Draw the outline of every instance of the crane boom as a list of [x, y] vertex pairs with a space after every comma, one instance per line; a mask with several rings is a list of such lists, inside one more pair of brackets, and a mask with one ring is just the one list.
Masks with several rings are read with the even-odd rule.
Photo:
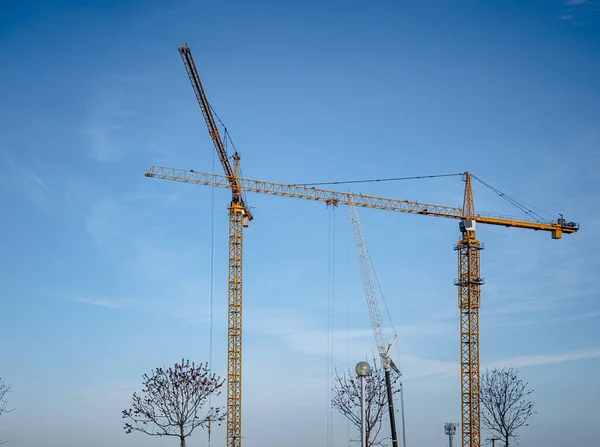
[[[376, 291], [371, 268], [370, 256], [365, 243], [357, 210], [352, 203], [349, 207], [352, 230], [356, 248], [358, 262], [366, 300], [376, 343], [379, 353], [383, 361], [388, 355], [389, 345], [385, 339], [379, 309]], [[390, 368], [388, 363], [387, 368]]]
[[227, 153], [216, 124], [208, 101], [205, 93], [189, 47], [186, 43], [178, 48], [183, 61], [199, 105], [206, 122], [207, 128], [212, 140], [225, 174], [227, 178], [234, 197], [241, 199], [241, 191], [236, 176], [227, 156]]
[[[363, 286], [376, 343], [381, 359], [385, 377], [388, 406], [392, 443], [392, 447], [398, 447], [398, 442], [396, 428], [392, 385], [391, 378], [391, 360], [389, 354], [389, 349], [396, 338], [395, 336], [391, 343], [386, 343], [380, 315], [378, 302], [372, 273], [370, 256], [363, 235], [360, 220], [356, 207], [352, 202], [349, 206], [351, 224]], [[403, 447], [406, 447], [405, 434], [405, 429], [403, 425], [403, 432], [404, 440]], [[403, 387], [400, 392], [403, 393]]]
[[[467, 218], [462, 207], [446, 206], [360, 194], [287, 184], [240, 178], [240, 185], [244, 191], [270, 195], [296, 198], [333, 204], [353, 205], [361, 207], [423, 215], [461, 220]], [[572, 222], [567, 222], [562, 219], [551, 223], [538, 222], [480, 213], [468, 217], [472, 220], [481, 223], [509, 227], [513, 227], [552, 232], [554, 238], [560, 238], [564, 234], [576, 233], [580, 226]], [[168, 167], [154, 165], [145, 173], [146, 177], [224, 188], [229, 188], [227, 177], [222, 175]]]

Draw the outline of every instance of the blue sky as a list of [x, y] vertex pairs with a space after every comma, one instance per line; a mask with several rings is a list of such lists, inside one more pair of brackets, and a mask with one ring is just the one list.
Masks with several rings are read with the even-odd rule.
[[[122, 433], [120, 414], [146, 371], [185, 358], [211, 360], [216, 373], [226, 373], [227, 191], [147, 179], [142, 174], [152, 164], [221, 172], [176, 47], [189, 43], [210, 101], [233, 135], [246, 177], [291, 183], [408, 176], [470, 171], [499, 189], [547, 211], [581, 223], [581, 232], [555, 242], [546, 234], [517, 229], [478, 227], [483, 250], [482, 364], [515, 366], [534, 389], [538, 412], [522, 432], [523, 444], [555, 446], [593, 443], [600, 388], [595, 373], [600, 366], [598, 239], [600, 215], [595, 205], [599, 191], [600, 5], [596, 1], [410, 2], [136, 1], [26, 1], [3, 7], [0, 16], [0, 123], [1, 189], [4, 200], [1, 265], [3, 342], [0, 346], [0, 375], [13, 383], [10, 399], [17, 410], [0, 418], [0, 437], [22, 447], [46, 446], [165, 445], [161, 440]], [[329, 210], [319, 204], [289, 199], [248, 195], [256, 217], [246, 232], [244, 276], [244, 445], [326, 445], [328, 371], [330, 362], [345, 370], [375, 350], [355, 257], [347, 209]], [[460, 420], [458, 366], [457, 255], [452, 249], [459, 236], [458, 222], [360, 209], [364, 232], [399, 338], [394, 355], [405, 374], [407, 435], [410, 445], [443, 443], [443, 422]], [[343, 189], [439, 204], [460, 205], [463, 185], [459, 178], [339, 186]], [[520, 215], [509, 204], [475, 183], [476, 210]], [[331, 424], [334, 445], [347, 445], [348, 425], [334, 413]], [[211, 320], [211, 247], [214, 240], [214, 290]], [[215, 428], [212, 445], [224, 446], [224, 430]], [[199, 432], [188, 445], [207, 445], [206, 435]]]

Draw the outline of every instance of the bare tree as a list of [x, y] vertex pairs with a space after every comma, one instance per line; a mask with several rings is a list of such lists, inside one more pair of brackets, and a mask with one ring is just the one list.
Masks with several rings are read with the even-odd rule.
[[[13, 411], [15, 409], [8, 409], [8, 402], [6, 396], [11, 390], [11, 384], [5, 382], [0, 376], [0, 415]], [[4, 444], [9, 441], [1, 441], [0, 439], [0, 444]]]
[[[386, 438], [379, 437], [382, 425], [387, 413], [388, 403], [384, 371], [374, 357], [372, 367], [372, 374], [366, 378], [365, 394], [366, 412], [366, 446], [382, 445]], [[360, 434], [361, 424], [361, 381], [351, 369], [341, 377], [336, 368], [336, 373], [332, 399], [332, 406], [358, 428]], [[394, 375], [392, 379], [392, 393], [397, 395], [401, 390], [400, 375]]]
[[528, 399], [534, 390], [528, 388], [528, 383], [524, 381], [518, 376], [518, 372], [510, 368], [495, 369], [487, 371], [482, 375], [480, 392], [482, 408], [481, 417], [483, 426], [494, 434], [494, 438], [500, 440], [505, 447], [509, 447], [509, 440], [518, 445], [518, 429], [528, 425], [527, 420], [533, 413], [534, 402]]
[[191, 436], [195, 428], [200, 427], [204, 428], [212, 422], [221, 422], [225, 417], [225, 413], [222, 408], [211, 407], [205, 415], [201, 416], [200, 411], [210, 395], [219, 395], [224, 381], [209, 370], [207, 363], [197, 366], [188, 360], [182, 361], [167, 369], [159, 368], [153, 369], [150, 376], [143, 374], [143, 387], [141, 396], [134, 392], [131, 403], [131, 408], [122, 412], [122, 418], [131, 420], [124, 425], [127, 434], [137, 431], [154, 436], [171, 436], [180, 438], [180, 447], [185, 447], [187, 437]]

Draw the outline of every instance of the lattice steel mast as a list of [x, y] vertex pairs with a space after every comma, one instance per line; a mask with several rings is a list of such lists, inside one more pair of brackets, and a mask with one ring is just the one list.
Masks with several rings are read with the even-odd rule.
[[454, 249], [459, 253], [458, 266], [458, 279], [455, 284], [459, 287], [458, 292], [458, 304], [460, 311], [461, 390], [462, 438], [462, 447], [480, 447], [480, 401], [479, 370], [480, 366], [479, 329], [480, 287], [484, 282], [480, 275], [480, 251], [484, 248], [476, 238], [476, 225], [471, 180], [471, 174], [466, 172], [463, 206], [464, 219], [458, 225], [463, 236]]

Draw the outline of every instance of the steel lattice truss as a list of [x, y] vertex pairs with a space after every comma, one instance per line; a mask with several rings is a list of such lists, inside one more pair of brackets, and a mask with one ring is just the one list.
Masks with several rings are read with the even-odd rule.
[[236, 447], [241, 444], [241, 415], [242, 365], [242, 280], [243, 220], [244, 214], [242, 205], [232, 203], [229, 213], [229, 264], [228, 317], [228, 370], [227, 409], [228, 413], [227, 424], [227, 437], [229, 446]]

